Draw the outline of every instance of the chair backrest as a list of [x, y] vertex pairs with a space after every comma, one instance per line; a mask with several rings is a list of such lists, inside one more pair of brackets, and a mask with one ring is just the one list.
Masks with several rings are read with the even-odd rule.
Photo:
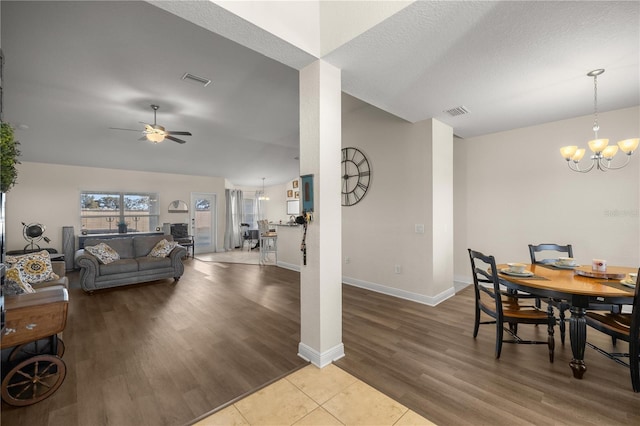
[[258, 228], [260, 235], [269, 232], [269, 225], [268, 220], [258, 220]]
[[571, 244], [564, 245], [554, 244], [543, 244], [535, 245], [529, 244], [530, 259], [532, 264], [546, 264], [555, 262], [558, 258], [548, 259], [536, 259], [536, 253], [547, 251], [551, 251], [562, 254], [563, 252], [568, 257], [573, 257], [573, 252]]
[[186, 223], [177, 223], [175, 224], [171, 224], [171, 228], [170, 231], [171, 235], [175, 238], [187, 238], [189, 237], [188, 228], [188, 224]]
[[[496, 314], [502, 318], [502, 304], [498, 274], [494, 256], [487, 256], [480, 252], [468, 249], [471, 265], [476, 301], [477, 305], [485, 293], [489, 298], [493, 299]], [[482, 284], [491, 284], [490, 288]]]

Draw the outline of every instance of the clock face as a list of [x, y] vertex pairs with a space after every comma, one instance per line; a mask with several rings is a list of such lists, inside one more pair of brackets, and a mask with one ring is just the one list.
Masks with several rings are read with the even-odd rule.
[[342, 164], [341, 168], [342, 178], [342, 206], [352, 206], [358, 203], [366, 194], [370, 185], [371, 173], [370, 165], [365, 155], [359, 150], [352, 147], [342, 149]]

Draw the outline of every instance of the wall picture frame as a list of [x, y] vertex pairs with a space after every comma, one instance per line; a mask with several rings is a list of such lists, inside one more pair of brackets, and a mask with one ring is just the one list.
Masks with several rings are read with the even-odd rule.
[[292, 190], [288, 190], [287, 192], [287, 196], [288, 198], [292, 198], [293, 196], [293, 192]]
[[297, 179], [293, 181], [293, 188], [298, 188], [298, 186], [299, 184]]
[[294, 198], [298, 199], [299, 197], [299, 191], [295, 191], [295, 193]]
[[304, 213], [310, 213], [314, 212], [314, 199], [313, 178], [314, 174], [309, 174], [301, 176], [302, 194], [302, 208]]

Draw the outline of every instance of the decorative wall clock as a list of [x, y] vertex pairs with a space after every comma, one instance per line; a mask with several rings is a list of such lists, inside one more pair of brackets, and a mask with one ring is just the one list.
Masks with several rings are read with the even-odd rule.
[[342, 206], [352, 206], [361, 201], [366, 194], [369, 188], [371, 179], [371, 170], [369, 162], [367, 158], [363, 152], [356, 148], [349, 147], [342, 149], [342, 164], [341, 168], [342, 178]]

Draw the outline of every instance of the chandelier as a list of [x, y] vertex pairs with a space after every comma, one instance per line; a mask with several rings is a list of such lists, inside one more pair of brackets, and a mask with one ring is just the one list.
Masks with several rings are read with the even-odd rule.
[[262, 181], [262, 191], [258, 197], [258, 200], [263, 201], [268, 201], [269, 199], [269, 197], [265, 195], [265, 185], [264, 183], [265, 179], [263, 176]]
[[[619, 141], [616, 145], [609, 145], [609, 139], [598, 139], [599, 126], [598, 121], [597, 94], [597, 77], [606, 71], [603, 69], [595, 69], [586, 75], [594, 78], [594, 119], [593, 130], [596, 137], [588, 142], [589, 149], [592, 151], [591, 160], [591, 164], [585, 169], [580, 168], [579, 163], [585, 155], [586, 150], [575, 146], [567, 146], [560, 148], [561, 155], [565, 158], [570, 169], [577, 172], [585, 173], [591, 171], [594, 167], [598, 170], [603, 171], [620, 169], [626, 166], [629, 162], [631, 156], [638, 147], [640, 140], [639, 138], [627, 139]], [[626, 160], [621, 164], [614, 166], [610, 164], [617, 153], [619, 149], [626, 154]]]

